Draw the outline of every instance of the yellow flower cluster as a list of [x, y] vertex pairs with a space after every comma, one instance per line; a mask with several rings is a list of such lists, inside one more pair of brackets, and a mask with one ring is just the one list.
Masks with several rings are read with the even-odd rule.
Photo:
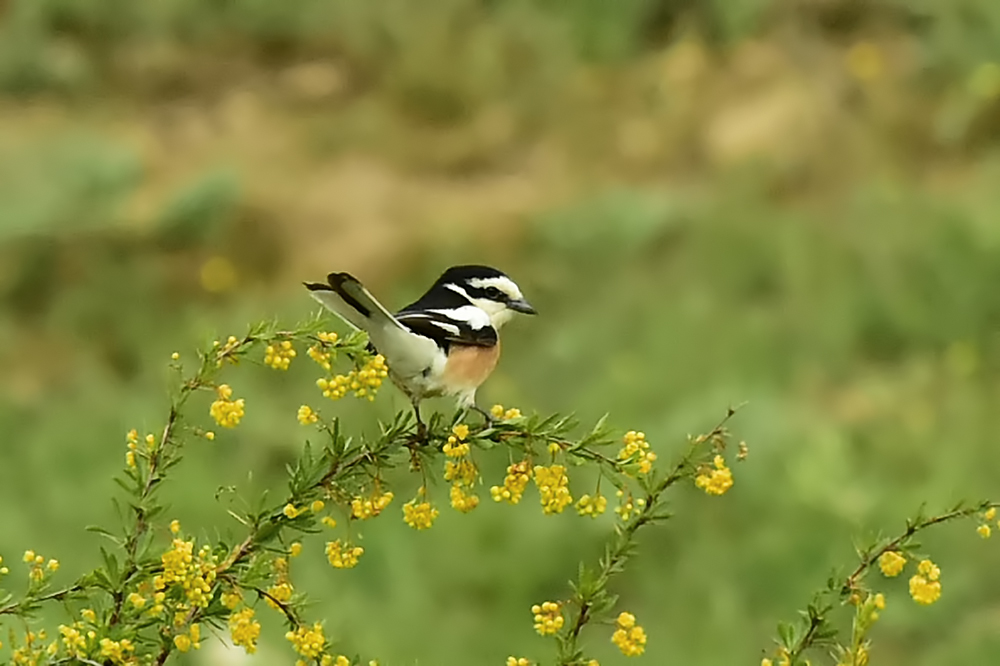
[[561, 604], [555, 602], [547, 601], [539, 605], [537, 604], [532, 606], [531, 611], [534, 616], [534, 627], [537, 633], [542, 636], [555, 634], [564, 626], [564, 618], [561, 611]]
[[531, 477], [531, 465], [527, 459], [507, 466], [507, 473], [504, 479], [503, 486], [493, 486], [490, 490], [492, 498], [496, 502], [505, 501], [513, 505], [518, 504]]
[[294, 648], [298, 654], [309, 659], [318, 659], [323, 653], [326, 645], [326, 641], [321, 624], [317, 622], [311, 627], [300, 626], [293, 631], [288, 631], [285, 636], [288, 641], [292, 643]]
[[257, 649], [257, 642], [261, 629], [261, 624], [254, 619], [255, 611], [251, 608], [245, 608], [237, 612], [233, 612], [228, 621], [232, 641], [234, 645], [243, 647], [247, 654], [254, 654]]
[[520, 410], [516, 408], [504, 409], [503, 405], [499, 404], [495, 404], [491, 409], [490, 412], [493, 417], [498, 420], [510, 420], [523, 417]]
[[352, 512], [352, 516], [357, 519], [364, 520], [378, 516], [391, 502], [394, 497], [393, 492], [389, 491], [380, 495], [367, 498], [355, 497], [351, 502]]
[[585, 493], [576, 504], [576, 511], [582, 516], [588, 516], [595, 518], [605, 512], [607, 504], [607, 499], [603, 496], [599, 494], [592, 497]]
[[619, 451], [618, 459], [629, 464], [637, 464], [639, 473], [646, 474], [651, 471], [653, 462], [656, 460], [656, 454], [652, 452], [643, 432], [629, 431], [623, 436], [623, 448]]
[[100, 651], [99, 656], [109, 660], [114, 664], [120, 665], [135, 663], [132, 655], [135, 649], [134, 645], [130, 640], [126, 638], [116, 641], [107, 638], [103, 638], [99, 641]]
[[196, 650], [201, 648], [200, 639], [200, 626], [197, 624], [191, 624], [187, 633], [183, 633], [177, 634], [174, 638], [174, 644], [180, 652], [187, 652], [192, 648]]
[[509, 656], [506, 661], [506, 666], [530, 666], [531, 662], [525, 658], [518, 658], [511, 656]]
[[447, 457], [460, 458], [469, 454], [470, 450], [470, 446], [466, 441], [469, 435], [469, 427], [464, 424], [458, 424], [453, 427], [452, 432], [442, 450]]
[[470, 456], [471, 449], [467, 440], [469, 436], [469, 427], [464, 424], [458, 424], [453, 427], [452, 432], [443, 448], [443, 452], [450, 459], [445, 461], [444, 479], [453, 483], [450, 492], [450, 501], [452, 508], [467, 514], [479, 505], [479, 497], [470, 491], [478, 476], [478, 471]]
[[44, 557], [35, 553], [33, 550], [26, 550], [23, 556], [23, 561], [31, 566], [29, 573], [29, 578], [32, 583], [37, 583], [43, 581], [47, 575], [56, 572], [59, 568], [59, 562], [54, 559], [50, 559], [47, 563]]
[[326, 553], [329, 563], [334, 567], [339, 569], [352, 568], [356, 566], [361, 556], [364, 552], [363, 548], [359, 546], [353, 546], [348, 542], [344, 543], [340, 539], [326, 544]]
[[278, 370], [287, 370], [291, 362], [297, 355], [296, 351], [293, 347], [292, 342], [288, 340], [285, 340], [275, 345], [268, 345], [265, 350], [264, 364]]
[[403, 504], [404, 522], [414, 529], [421, 530], [430, 528], [440, 512], [427, 501], [418, 504], [415, 499]]
[[[330, 371], [332, 367], [332, 352], [325, 351], [325, 345], [318, 345], [311, 346], [307, 352], [311, 359], [327, 371]], [[338, 338], [336, 333], [319, 332], [318, 337], [322, 343], [332, 345], [337, 342]]]
[[941, 597], [940, 569], [930, 560], [926, 559], [920, 562], [918, 566], [918, 573], [909, 580], [909, 588], [912, 598], [918, 603], [925, 605], [932, 604]]
[[303, 405], [298, 409], [297, 416], [297, 420], [303, 425], [309, 425], [317, 422], [319, 417], [317, 413], [312, 408], [307, 405]]
[[612, 641], [625, 656], [638, 656], [644, 653], [647, 639], [644, 629], [636, 624], [636, 619], [631, 613], [623, 612], [617, 618], [617, 628], [612, 637]]
[[536, 466], [533, 470], [535, 482], [539, 490], [541, 504], [545, 514], [554, 514], [561, 513], [565, 507], [573, 502], [568, 486], [569, 480], [564, 466], [555, 464], [548, 467]]
[[243, 398], [235, 400], [231, 400], [233, 392], [232, 388], [227, 384], [221, 384], [216, 389], [218, 397], [211, 405], [210, 410], [210, 414], [220, 426], [228, 428], [233, 428], [237, 426], [245, 413], [245, 402]]
[[714, 495], [721, 495], [728, 491], [733, 485], [733, 478], [731, 470], [726, 466], [725, 461], [721, 455], [716, 455], [713, 462], [714, 468], [709, 468], [702, 471], [695, 479], [696, 486], [704, 490], [707, 494]]
[[453, 508], [463, 513], [468, 513], [477, 507], [479, 503], [479, 497], [474, 494], [467, 492], [462, 485], [456, 483], [451, 487], [450, 494], [450, 503]]
[[335, 400], [345, 397], [348, 391], [353, 391], [355, 396], [373, 401], [378, 390], [388, 375], [388, 369], [384, 357], [380, 354], [373, 357], [359, 370], [352, 370], [346, 375], [337, 375], [330, 379], [320, 378], [316, 383], [326, 397]]
[[96, 637], [96, 633], [92, 629], [84, 634], [84, 625], [77, 621], [73, 626], [59, 625], [58, 629], [65, 651], [68, 656], [79, 659], [88, 656], [89, 650], [88, 644], [92, 644]]
[[[992, 531], [991, 527], [988, 523], [996, 518], [997, 510], [995, 507], [991, 507], [985, 511], [982, 516], [984, 522], [977, 527], [977, 532], [982, 538], [986, 539], [990, 538]], [[1000, 522], [998, 522], [998, 527], [1000, 527]]]
[[900, 574], [903, 570], [907, 560], [905, 556], [898, 552], [890, 550], [883, 553], [878, 560], [879, 566], [883, 574], [887, 577], [894, 577]]
[[154, 586], [157, 591], [163, 591], [175, 584], [180, 586], [188, 603], [197, 607], [207, 607], [212, 597], [212, 588], [216, 577], [217, 557], [212, 554], [209, 546], [203, 546], [199, 551], [196, 560], [193, 554], [194, 540], [185, 541], [176, 537], [172, 542], [171, 548], [161, 556], [162, 572], [154, 578]]
[[625, 491], [619, 489], [615, 494], [619, 499], [619, 506], [614, 510], [624, 522], [628, 520], [633, 516], [637, 515], [646, 507], [646, 500], [643, 498], [634, 498], [630, 492], [626, 497]]
[[267, 590], [268, 596], [264, 598], [268, 606], [276, 610], [280, 608], [278, 601], [282, 604], [287, 604], [291, 599], [294, 593], [294, 589], [291, 583], [287, 578], [287, 571], [279, 571], [278, 582]]

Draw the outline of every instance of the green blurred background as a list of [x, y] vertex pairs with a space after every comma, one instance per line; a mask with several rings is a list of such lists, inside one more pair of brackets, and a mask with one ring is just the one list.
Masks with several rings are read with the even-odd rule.
[[[854, 536], [897, 530], [922, 501], [932, 508], [1000, 492], [996, 431], [1000, 389], [1000, 5], [994, 0], [306, 0], [291, 4], [264, 0], [5, 0], [0, 5], [0, 552], [11, 562], [27, 547], [63, 561], [65, 580], [97, 563], [98, 540], [84, 525], [114, 525], [112, 477], [123, 464], [125, 430], [162, 428], [168, 358], [271, 317], [298, 322], [316, 309], [299, 283], [337, 269], [354, 272], [391, 306], [403, 305], [450, 263], [489, 262], [509, 272], [543, 314], [511, 324], [505, 333], [505, 358], [479, 399], [541, 412], [574, 411], [589, 423], [608, 411], [615, 427], [645, 429], [664, 461], [687, 434], [710, 428], [729, 404], [750, 401], [733, 424], [751, 451], [724, 499], [683, 488], [672, 500], [678, 518], [643, 537], [640, 558], [613, 586], [651, 635], [647, 653], [635, 664], [757, 664], [779, 618], [791, 618], [836, 565], [850, 564]], [[594, 559], [613, 521], [541, 516], [534, 495], [515, 508], [487, 501], [469, 517], [446, 510], [432, 532], [416, 534], [395, 518], [413, 483], [402, 478], [390, 517], [365, 526], [366, 555], [355, 571], [331, 570], [315, 538], [295, 566], [331, 636], [384, 666], [502, 664], [508, 654], [548, 659], [551, 647], [531, 630], [530, 604], [564, 596], [580, 556]], [[242, 365], [229, 378], [248, 404], [245, 424], [210, 443], [194, 443], [166, 494], [186, 528], [205, 537], [237, 530], [214, 491], [229, 483], [249, 494], [279, 488], [305, 437], [294, 416], [305, 401], [368, 431], [406, 401], [387, 387], [373, 409], [357, 400], [324, 406], [313, 384], [317, 369], [301, 352], [289, 373]], [[964, 524], [927, 536], [926, 548], [943, 570], [944, 598], [927, 609], [908, 601], [904, 579], [881, 583], [890, 604], [875, 632], [874, 664], [993, 664], [1000, 653], [1000, 582], [997, 549]], [[277, 620], [262, 610], [270, 628], [255, 663], [292, 663]], [[604, 666], [625, 663], [599, 627], [587, 639]], [[240, 655], [208, 644], [189, 664], [242, 664]], [[487, 486], [501, 479], [503, 460], [486, 465]], [[207, 426], [207, 398], [192, 413]]]

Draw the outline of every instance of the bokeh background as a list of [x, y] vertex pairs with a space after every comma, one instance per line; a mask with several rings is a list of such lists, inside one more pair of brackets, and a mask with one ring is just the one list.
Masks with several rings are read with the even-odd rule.
[[[587, 423], [608, 412], [615, 427], [644, 429], [665, 461], [689, 433], [710, 429], [730, 403], [749, 402], [733, 425], [751, 449], [730, 494], [716, 499], [686, 487], [671, 500], [677, 519], [643, 537], [640, 557], [613, 586], [651, 635], [647, 654], [635, 664], [757, 664], [779, 618], [792, 618], [834, 566], [851, 564], [855, 537], [896, 530], [925, 501], [931, 509], [1000, 492], [997, 419], [1000, 409], [1000, 5], [994, 0], [445, 0], [201, 1], [7, 0], [0, 5], [0, 551], [11, 562], [27, 547], [62, 560], [65, 579], [96, 564], [99, 539], [85, 525], [114, 525], [112, 477], [122, 464], [126, 429], [160, 429], [166, 402], [167, 359], [263, 319], [302, 320], [316, 310], [299, 283], [337, 269], [354, 272], [392, 307], [411, 300], [448, 264], [484, 261], [509, 271], [542, 314], [505, 330], [505, 358], [480, 397], [531, 412], [574, 411]], [[550, 647], [531, 630], [530, 604], [564, 595], [579, 557], [596, 558], [612, 518], [541, 517], [533, 494], [516, 508], [485, 503], [469, 517], [446, 510], [432, 532], [414, 533], [394, 518], [410, 486], [402, 480], [393, 510], [365, 530], [366, 555], [355, 571], [332, 571], [316, 538], [295, 566], [331, 636], [384, 666], [501, 664], [508, 654], [550, 658]], [[244, 364], [229, 379], [248, 400], [245, 424], [211, 442], [193, 443], [167, 495], [186, 528], [205, 537], [236, 530], [215, 490], [233, 483], [247, 496], [280, 486], [305, 437], [294, 412], [305, 401], [366, 431], [406, 402], [387, 387], [373, 409], [356, 401], [324, 405], [314, 386], [316, 369], [303, 354], [287, 374]], [[998, 548], [964, 524], [929, 535], [924, 546], [943, 569], [944, 596], [935, 606], [920, 609], [907, 598], [904, 579], [882, 583], [890, 604], [875, 632], [878, 665], [993, 664], [1000, 651]], [[292, 662], [275, 616], [269, 629], [256, 664]], [[601, 627], [590, 632], [591, 651], [604, 665], [624, 664]], [[243, 664], [235, 655], [208, 645], [189, 664]], [[487, 487], [503, 475], [500, 460], [485, 465]], [[207, 399], [192, 414], [208, 424]]]

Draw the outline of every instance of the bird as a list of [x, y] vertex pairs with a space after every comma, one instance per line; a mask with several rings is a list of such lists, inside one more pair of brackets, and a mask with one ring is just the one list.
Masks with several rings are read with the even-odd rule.
[[536, 315], [536, 310], [524, 297], [518, 285], [500, 270], [485, 265], [459, 265], [448, 268], [420, 298], [393, 314], [379, 302], [357, 278], [345, 272], [329, 273], [326, 283], [303, 283], [312, 297], [351, 326], [367, 333], [372, 347], [386, 359], [390, 379], [410, 399], [416, 418], [418, 433], [426, 433], [426, 427], [421, 417], [420, 404], [426, 398], [448, 396], [456, 398], [459, 409], [478, 411], [489, 421], [491, 416], [475, 404], [476, 392], [496, 367], [500, 353], [499, 330], [517, 314]]

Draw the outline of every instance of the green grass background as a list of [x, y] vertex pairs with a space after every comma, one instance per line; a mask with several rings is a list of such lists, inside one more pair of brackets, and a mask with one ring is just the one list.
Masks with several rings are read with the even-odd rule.
[[[996, 418], [1000, 409], [1000, 10], [992, 0], [857, 1], [507, 0], [241, 2], [13, 0], [0, 5], [0, 552], [10, 564], [27, 547], [63, 562], [63, 581], [97, 564], [99, 537], [83, 531], [87, 524], [115, 525], [111, 502], [127, 429], [158, 430], [166, 410], [166, 359], [270, 317], [294, 323], [315, 310], [299, 282], [350, 269], [391, 306], [403, 305], [451, 263], [486, 262], [507, 270], [542, 313], [505, 329], [503, 362], [479, 398], [531, 412], [572, 411], [588, 423], [609, 412], [612, 425], [644, 430], [663, 462], [692, 434], [712, 427], [728, 405], [748, 401], [732, 426], [751, 451], [723, 499], [682, 487], [670, 500], [676, 519], [642, 536], [640, 555], [613, 587], [651, 636], [640, 664], [757, 664], [778, 620], [793, 617], [834, 568], [852, 564], [854, 539], [897, 530], [922, 502], [931, 509], [1000, 492]], [[308, 541], [296, 573], [329, 635], [384, 666], [501, 664], [510, 653], [546, 661], [551, 647], [531, 630], [530, 604], [564, 595], [579, 558], [596, 559], [612, 518], [542, 517], [532, 494], [517, 508], [485, 503], [468, 517], [446, 509], [432, 531], [416, 534], [397, 518], [412, 481], [400, 476], [396, 502], [385, 517], [364, 527], [365, 556], [356, 570], [336, 572], [325, 563], [320, 539]], [[325, 406], [313, 385], [317, 370], [301, 353], [289, 373], [242, 365], [228, 378], [248, 403], [245, 423], [211, 443], [193, 441], [166, 494], [186, 528], [204, 537], [238, 531], [216, 489], [234, 483], [247, 495], [277, 488], [306, 437], [294, 413], [306, 401], [366, 432], [406, 402], [389, 386], [373, 408], [354, 400]], [[889, 604], [874, 634], [873, 664], [992, 664], [1000, 652], [1000, 590], [996, 543], [979, 540], [968, 523], [928, 534], [924, 548], [943, 569], [942, 601], [920, 609], [907, 598], [905, 580], [879, 581]], [[277, 618], [264, 609], [265, 639], [257, 663], [291, 663]], [[601, 626], [588, 631], [587, 649], [604, 664], [624, 664]], [[232, 266], [232, 280], [213, 285], [199, 276], [213, 256]], [[236, 658], [206, 648], [185, 663], [227, 663]], [[484, 464], [487, 486], [502, 478], [503, 459]], [[208, 425], [208, 399], [192, 406], [191, 420]]]

